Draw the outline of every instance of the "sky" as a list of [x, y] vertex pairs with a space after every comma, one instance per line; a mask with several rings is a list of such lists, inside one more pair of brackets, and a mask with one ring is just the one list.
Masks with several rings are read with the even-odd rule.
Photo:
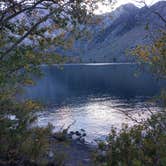
[[[111, 7], [109, 5], [105, 6], [107, 5], [102, 5], [102, 3], [99, 3], [98, 6], [98, 8], [95, 12], [95, 14], [101, 14], [106, 13], [111, 11]], [[115, 6], [117, 7], [124, 4], [128, 3], [132, 3], [139, 7], [143, 6], [139, 3], [137, 2], [140, 0], [117, 0], [117, 2]], [[148, 5], [152, 5], [160, 0], [145, 0], [146, 4]]]

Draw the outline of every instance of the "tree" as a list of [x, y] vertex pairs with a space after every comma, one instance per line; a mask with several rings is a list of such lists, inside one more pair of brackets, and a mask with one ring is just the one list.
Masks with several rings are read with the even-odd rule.
[[148, 22], [145, 27], [145, 28], [148, 32], [149, 30], [149, 37], [152, 39], [150, 43], [148, 44], [137, 45], [132, 51], [131, 49], [131, 54], [138, 58], [138, 59], [140, 62], [148, 64], [151, 68], [153, 72], [157, 75], [157, 77], [165, 78], [166, 76], [166, 18], [160, 14], [160, 12], [154, 10], [148, 7], [145, 0], [138, 1], [138, 2], [145, 5], [143, 6], [149, 10], [149, 11], [155, 15], [162, 21], [163, 25], [164, 26], [159, 26], [156, 32], [155, 31], [151, 33], [150, 30], [150, 26]]
[[[58, 54], [55, 48], [53, 54], [50, 54], [52, 44], [56, 49], [56, 46], [60, 46], [65, 47], [70, 45], [73, 41], [72, 37], [67, 39], [66, 36], [69, 32], [72, 32], [78, 28], [80, 24], [85, 24], [86, 22], [87, 15], [92, 14], [93, 7], [92, 5], [92, 1], [86, 0], [81, 1], [79, 0], [70, 1], [44, 0], [35, 0], [30, 1], [26, 0], [16, 1], [6, 0], [0, 2], [0, 53], [1, 67], [2, 71], [0, 75], [1, 81], [1, 85], [7, 79], [12, 78], [13, 73], [18, 74], [18, 69], [25, 69], [25, 71], [31, 72], [35, 70], [37, 65], [44, 63], [49, 63], [56, 62], [56, 58]], [[87, 9], [90, 5], [92, 8]]]
[[73, 32], [78, 33], [81, 27], [86, 24], [88, 18], [91, 16], [94, 9], [94, 0], [18, 0], [4, 0], [0, 2], [0, 165], [30, 165], [37, 164], [41, 165], [47, 162], [43, 159], [49, 149], [49, 140], [51, 129], [50, 125], [49, 127], [44, 129], [36, 128], [31, 129], [29, 127], [31, 123], [36, 118], [34, 112], [41, 109], [41, 105], [35, 102], [29, 100], [21, 101], [16, 100], [16, 97], [19, 93], [22, 86], [25, 85], [33, 84], [32, 74], [40, 74], [40, 64], [47, 64], [63, 62], [64, 60], [56, 51], [57, 46], [65, 48], [70, 46], [73, 41]]

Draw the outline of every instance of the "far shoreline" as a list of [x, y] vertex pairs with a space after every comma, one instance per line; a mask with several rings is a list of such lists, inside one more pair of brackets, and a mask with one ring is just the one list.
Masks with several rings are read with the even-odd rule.
[[111, 62], [113, 63], [68, 63], [54, 64], [42, 64], [39, 66], [102, 66], [117, 65], [137, 65], [140, 63], [132, 62], [134, 63], [130, 62], [119, 62], [115, 63]]

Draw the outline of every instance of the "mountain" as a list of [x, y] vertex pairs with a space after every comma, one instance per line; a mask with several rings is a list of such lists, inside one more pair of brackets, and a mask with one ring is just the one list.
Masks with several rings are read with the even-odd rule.
[[[151, 34], [155, 34], [160, 26], [164, 28], [164, 24], [161, 20], [158, 15], [154, 14], [154, 11], [160, 13], [166, 19], [166, 1], [162, 1], [155, 4], [149, 8], [146, 7], [140, 8], [137, 7], [132, 4], [127, 4], [121, 6], [111, 13], [108, 13], [104, 15], [96, 16], [93, 18], [101, 21], [94, 26], [89, 27], [91, 35], [91, 37], [76, 41], [73, 49], [68, 52], [68, 55], [80, 57], [81, 61], [84, 62], [129, 62], [134, 61], [134, 58], [130, 56], [126, 56], [126, 50], [133, 48], [139, 44], [145, 44], [151, 42]], [[149, 28], [147, 29], [147, 24]]]

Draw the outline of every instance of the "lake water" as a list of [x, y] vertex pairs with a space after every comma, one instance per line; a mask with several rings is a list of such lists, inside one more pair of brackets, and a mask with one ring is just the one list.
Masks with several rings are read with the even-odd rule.
[[133, 124], [133, 122], [124, 115], [121, 111], [126, 111], [130, 112], [135, 116], [139, 116], [136, 114], [143, 111], [146, 119], [146, 105], [150, 103], [152, 110], [157, 108], [151, 103], [150, 99], [159, 93], [160, 89], [164, 87], [166, 82], [157, 80], [153, 75], [147, 72], [138, 72], [139, 68], [137, 64], [115, 64], [82, 64], [74, 65], [74, 64], [59, 66], [55, 65], [49, 66], [40, 66], [45, 76], [41, 78], [36, 78], [36, 85], [32, 87], [26, 87], [26, 97], [40, 101], [48, 105], [48, 109], [42, 112], [38, 113], [37, 125], [42, 126], [46, 126], [48, 122], [53, 124], [55, 127], [55, 131], [68, 126], [73, 123], [70, 130], [74, 131], [83, 129], [87, 132], [86, 141], [92, 142], [96, 139], [104, 139], [109, 132], [112, 126], [120, 128], [123, 123]]

